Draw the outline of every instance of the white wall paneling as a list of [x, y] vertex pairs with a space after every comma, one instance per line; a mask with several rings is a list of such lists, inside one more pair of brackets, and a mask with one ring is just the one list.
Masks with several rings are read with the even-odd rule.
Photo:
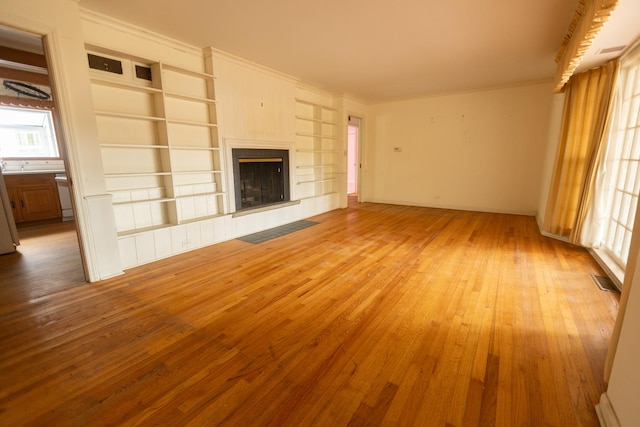
[[245, 139], [290, 141], [295, 139], [295, 110], [296, 82], [293, 78], [216, 50], [212, 50], [211, 54], [217, 77], [223, 83], [219, 85], [217, 94], [220, 102], [224, 105], [222, 122], [224, 127], [224, 137], [234, 139]]

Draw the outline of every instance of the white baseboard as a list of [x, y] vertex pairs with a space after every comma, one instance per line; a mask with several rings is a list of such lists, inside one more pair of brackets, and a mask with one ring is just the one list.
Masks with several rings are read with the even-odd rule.
[[622, 427], [615, 413], [615, 411], [605, 391], [601, 396], [599, 404], [595, 405], [596, 412], [598, 416], [599, 422], [601, 427]]

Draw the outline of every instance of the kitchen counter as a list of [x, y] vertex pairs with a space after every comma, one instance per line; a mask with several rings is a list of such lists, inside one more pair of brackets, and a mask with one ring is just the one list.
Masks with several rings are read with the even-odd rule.
[[38, 174], [48, 174], [65, 173], [65, 171], [63, 170], [8, 170], [3, 170], [2, 173], [4, 175], [15, 175]]
[[66, 175], [59, 174], [61, 175], [56, 175], [54, 179], [59, 186], [62, 186], [69, 187], [69, 181]]

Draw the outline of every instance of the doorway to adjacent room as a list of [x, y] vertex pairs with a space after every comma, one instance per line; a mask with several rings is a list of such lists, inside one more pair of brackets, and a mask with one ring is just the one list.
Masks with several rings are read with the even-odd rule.
[[[36, 298], [56, 292], [65, 287], [87, 279], [73, 211], [73, 204], [65, 158], [65, 141], [58, 128], [59, 112], [55, 107], [55, 96], [49, 77], [49, 66], [45, 53], [45, 40], [39, 35], [0, 25], [0, 100], [2, 137], [0, 154], [4, 178], [13, 180], [14, 187], [11, 194], [15, 197], [0, 202], [12, 207], [12, 220], [18, 223], [16, 228], [20, 243], [16, 252], [2, 255], [2, 267], [5, 281], [14, 287], [21, 287], [23, 292], [31, 298]], [[57, 266], [47, 270], [46, 265]]]
[[347, 161], [348, 165], [347, 170], [347, 195], [357, 198], [359, 186], [360, 158], [360, 131], [361, 119], [353, 116], [349, 116], [348, 125], [348, 134]]

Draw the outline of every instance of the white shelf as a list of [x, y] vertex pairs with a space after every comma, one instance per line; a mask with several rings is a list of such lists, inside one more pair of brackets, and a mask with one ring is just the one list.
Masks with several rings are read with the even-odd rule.
[[[215, 77], [212, 73], [189, 70], [174, 65], [150, 61], [104, 50], [105, 55], [121, 58], [124, 72], [119, 81], [107, 73], [92, 69], [91, 80], [97, 117], [110, 118], [98, 121], [98, 130], [107, 186], [116, 196], [113, 205], [120, 236], [130, 236], [189, 222], [221, 215], [226, 212], [225, 187], [217, 119], [218, 115], [215, 94]], [[152, 71], [152, 81], [138, 79], [134, 74], [134, 63], [149, 66]], [[211, 70], [212, 59], [203, 57], [202, 69]], [[87, 46], [87, 50], [100, 52], [100, 48]], [[144, 188], [151, 188], [147, 195]]]
[[322, 123], [322, 120], [311, 117], [296, 115], [296, 119], [317, 123]]
[[168, 64], [164, 63], [160, 64], [162, 70], [172, 71], [177, 73], [186, 75], [199, 78], [213, 80], [216, 78], [213, 74], [206, 73], [204, 72], [200, 72], [189, 70]]
[[191, 171], [173, 171], [174, 176], [175, 175], [186, 175], [205, 174], [222, 174], [222, 170], [193, 170]]
[[336, 153], [339, 151], [335, 150], [321, 150], [303, 149], [297, 149], [296, 151], [300, 153]]
[[156, 176], [168, 176], [172, 174], [169, 172], [132, 172], [128, 173], [104, 173], [105, 178], [115, 178], [130, 177], [135, 178], [133, 177]]
[[217, 123], [210, 123], [191, 121], [179, 119], [166, 119], [167, 124], [179, 124], [191, 126], [198, 126], [202, 127], [215, 128], [218, 126]]
[[310, 184], [314, 184], [328, 182], [334, 181], [338, 179], [337, 177], [334, 177], [330, 178], [326, 178], [314, 180], [300, 181], [296, 183], [297, 185]]
[[188, 224], [196, 222], [205, 220], [218, 218], [224, 215], [222, 214], [215, 214], [213, 215], [208, 215], [191, 219], [188, 219], [179, 221], [179, 224]]
[[300, 136], [317, 138], [328, 139], [336, 140], [339, 138], [338, 137], [327, 135], [321, 134], [317, 134], [302, 132], [297, 132], [296, 135]]
[[296, 150], [299, 165], [295, 168], [297, 175], [296, 184], [299, 189], [299, 195], [301, 199], [308, 199], [321, 196], [329, 192], [335, 192], [341, 180], [338, 176], [339, 172], [338, 157], [341, 152], [341, 136], [336, 136], [340, 118], [338, 109], [316, 102], [309, 101], [304, 99], [296, 98], [296, 115], [297, 125], [296, 136], [298, 145]]
[[296, 101], [302, 104], [308, 105], [314, 107], [318, 107], [324, 110], [336, 112], [339, 112], [336, 108], [329, 106], [321, 104], [306, 100], [298, 98], [296, 98]]
[[304, 165], [296, 166], [297, 169], [328, 169], [332, 168], [337, 167], [337, 165], [331, 164], [326, 164], [324, 165]]
[[205, 192], [203, 193], [197, 193], [186, 195], [176, 196], [176, 200], [182, 199], [186, 199], [194, 197], [207, 196], [222, 196], [226, 194], [227, 193], [221, 192]]
[[146, 227], [129, 230], [117, 232], [117, 237], [129, 237], [137, 235], [146, 233], [150, 231], [154, 231], [170, 227], [176, 224], [169, 223], [161, 224], [153, 226]]
[[169, 149], [169, 147], [165, 145], [149, 144], [150, 145], [140, 144], [127, 144], [105, 143], [100, 145], [101, 147], [110, 148], [126, 148], [149, 149]]
[[196, 102], [211, 104], [216, 104], [217, 102], [216, 100], [208, 98], [201, 97], [197, 97], [189, 95], [180, 94], [178, 93], [165, 91], [164, 93], [167, 97], [179, 99]]
[[221, 150], [219, 147], [207, 147], [189, 146], [185, 146], [173, 145], [169, 147], [173, 150], [197, 151], [210, 151], [217, 152]]
[[165, 121], [165, 118], [156, 116], [137, 115], [135, 114], [124, 113], [108, 111], [95, 111], [95, 114], [99, 116], [118, 118], [127, 119], [141, 120], [150, 121], [161, 122]]
[[93, 83], [101, 85], [115, 88], [131, 90], [136, 91], [153, 94], [160, 94], [164, 92], [160, 89], [152, 86], [148, 86], [136, 84], [130, 82], [122, 81], [117, 81], [104, 78], [96, 77], [91, 77], [90, 80]]
[[114, 207], [115, 206], [119, 206], [134, 205], [138, 204], [159, 203], [163, 203], [175, 201], [175, 198], [161, 198], [159, 199], [150, 199], [140, 200], [121, 202], [116, 202], [112, 203]]
[[333, 126], [337, 126], [337, 123], [316, 118], [305, 116], [296, 115], [296, 119], [320, 124], [324, 124]]

